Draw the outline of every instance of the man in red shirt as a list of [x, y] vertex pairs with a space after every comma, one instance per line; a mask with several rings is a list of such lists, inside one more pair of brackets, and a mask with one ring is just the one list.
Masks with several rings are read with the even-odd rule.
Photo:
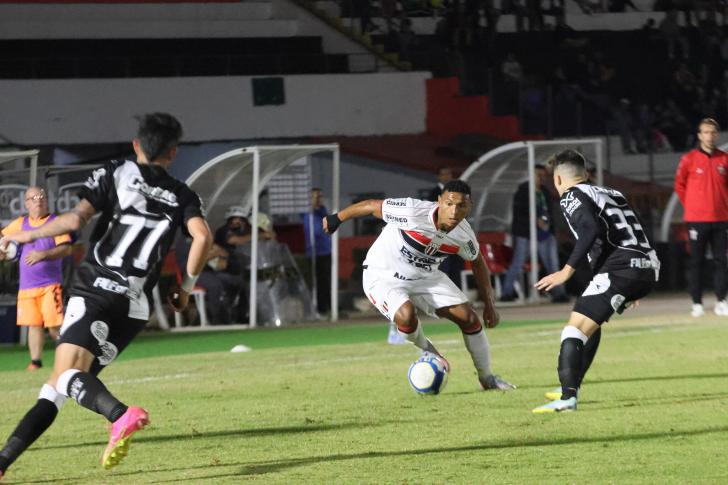
[[726, 259], [728, 220], [728, 154], [716, 148], [719, 132], [719, 125], [713, 118], [704, 118], [698, 126], [699, 147], [684, 155], [678, 167], [675, 180], [675, 190], [684, 208], [684, 219], [688, 226], [690, 250], [690, 291], [693, 302], [691, 316], [698, 317], [705, 314], [702, 302], [702, 266], [708, 245], [710, 245], [715, 263], [714, 284], [717, 302], [713, 311], [718, 315], [728, 316], [728, 304], [725, 299], [727, 290]]

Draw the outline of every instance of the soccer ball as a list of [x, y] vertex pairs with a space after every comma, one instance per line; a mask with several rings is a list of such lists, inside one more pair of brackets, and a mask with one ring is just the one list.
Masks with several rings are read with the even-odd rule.
[[19, 252], [18, 244], [13, 241], [9, 241], [4, 251], [4, 259], [8, 261], [16, 261], [19, 257]]
[[448, 373], [444, 362], [440, 357], [430, 354], [421, 357], [410, 366], [408, 372], [408, 380], [412, 388], [416, 393], [424, 395], [429, 394], [434, 395], [440, 393], [444, 388], [447, 382], [447, 377]]

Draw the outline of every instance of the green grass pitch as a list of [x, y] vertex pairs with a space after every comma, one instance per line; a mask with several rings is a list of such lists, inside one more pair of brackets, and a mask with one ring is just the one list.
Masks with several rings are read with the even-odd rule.
[[[505, 322], [489, 332], [495, 371], [519, 386], [514, 392], [480, 392], [473, 368], [455, 325], [439, 322], [425, 322], [425, 330], [454, 366], [447, 387], [440, 396], [419, 397], [409, 389], [405, 371], [418, 355], [411, 346], [387, 346], [385, 324], [140, 337], [102, 376], [110, 389], [125, 403], [147, 407], [153, 425], [135, 437], [128, 457], [120, 466], [107, 472], [98, 465], [107, 437], [104, 419], [68, 401], [52, 428], [11, 467], [4, 483], [132, 484], [143, 483], [405, 484], [560, 483], [728, 483], [728, 324], [716, 318], [619, 318], [605, 326], [600, 352], [584, 385], [577, 413], [533, 415], [530, 409], [545, 402], [543, 392], [557, 385], [556, 364], [561, 322]], [[4, 440], [35, 399], [48, 371], [25, 373], [25, 349], [0, 349], [0, 439]], [[238, 343], [253, 347], [253, 352], [232, 355], [228, 350]]]

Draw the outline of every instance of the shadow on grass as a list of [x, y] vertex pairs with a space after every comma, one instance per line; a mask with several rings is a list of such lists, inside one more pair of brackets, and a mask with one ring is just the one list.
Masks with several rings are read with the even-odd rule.
[[[201, 431], [193, 430], [189, 432], [170, 435], [138, 435], [133, 438], [136, 443], [147, 443], [199, 439], [237, 437], [256, 437], [291, 434], [332, 431], [357, 428], [366, 428], [396, 423], [393, 421], [378, 421], [374, 423], [369, 422], [329, 424], [311, 424], [295, 426], [225, 430], [213, 431]], [[106, 446], [106, 440], [80, 443], [70, 443], [59, 445], [52, 445], [33, 447], [29, 451], [75, 448], [90, 446]], [[397, 424], [403, 421], [396, 421]]]
[[[189, 478], [176, 478], [165, 480], [159, 480], [152, 483], [172, 483], [186, 481], [212, 480], [230, 477], [239, 477], [263, 475], [284, 471], [288, 469], [315, 464], [340, 462], [352, 460], [406, 456], [435, 455], [445, 453], [451, 453], [568, 445], [589, 444], [600, 444], [664, 439], [728, 433], [728, 426], [679, 431], [669, 430], [659, 432], [624, 434], [617, 436], [545, 438], [505, 442], [488, 442], [463, 446], [428, 448], [409, 450], [377, 451], [358, 453], [348, 453], [300, 458], [267, 461], [256, 463], [213, 463], [190, 466], [179, 466], [118, 472], [109, 472], [109, 479], [119, 478], [124, 476], [147, 475], [154, 473], [159, 473], [201, 470], [211, 470], [211, 474]], [[215, 432], [203, 434], [199, 436], [212, 437], [248, 435], [261, 431], [265, 434], [329, 430], [350, 427], [366, 427], [370, 424], [346, 424], [344, 425], [328, 425], [304, 427], [266, 428], [259, 430]], [[88, 480], [90, 476], [72, 477], [60, 477], [7, 483], [24, 483], [33, 484], [67, 482], [71, 483]], [[179, 438], [174, 436], [159, 436], [155, 441]], [[239, 469], [226, 472], [222, 468], [239, 467]]]
[[[232, 463], [216, 465], [215, 467], [230, 467], [241, 466], [240, 470], [213, 474], [184, 479], [178, 478], [153, 482], [160, 483], [217, 479], [229, 477], [253, 476], [279, 472], [296, 467], [322, 463], [332, 463], [351, 460], [405, 456], [494, 450], [528, 447], [539, 447], [582, 444], [609, 443], [650, 440], [658, 440], [666, 438], [686, 437], [720, 433], [728, 433], [728, 426], [714, 428], [682, 431], [671, 431], [598, 437], [541, 439], [537, 439], [504, 443], [492, 442], [457, 447], [437, 448], [427, 448], [411, 450], [379, 451], [360, 453], [340, 454], [283, 460], [278, 460], [249, 464]], [[203, 467], [193, 467], [198, 469]]]
[[585, 381], [585, 385], [592, 384], [619, 383], [628, 382], [660, 381], [676, 380], [691, 379], [689, 380], [697, 379], [701, 379], [724, 378], [728, 377], [728, 373], [712, 373], [708, 374], [695, 374], [659, 376], [649, 376], [625, 378], [603, 379], [591, 380], [587, 377]]

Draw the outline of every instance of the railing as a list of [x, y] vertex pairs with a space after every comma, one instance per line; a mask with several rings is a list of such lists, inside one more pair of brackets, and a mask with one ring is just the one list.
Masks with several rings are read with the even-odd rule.
[[213, 54], [204, 56], [110, 56], [98, 57], [76, 56], [49, 58], [0, 59], [0, 79], [43, 79], [161, 77], [306, 74], [363, 73], [377, 72], [383, 61], [378, 56], [368, 53], [348, 53], [346, 54], [293, 54], [247, 55]]

